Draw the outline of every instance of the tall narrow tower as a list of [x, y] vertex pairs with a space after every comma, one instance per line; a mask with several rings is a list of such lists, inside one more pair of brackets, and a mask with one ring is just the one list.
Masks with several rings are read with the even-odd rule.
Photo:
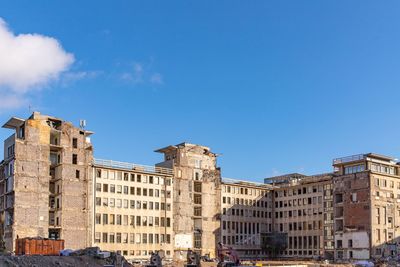
[[216, 154], [211, 152], [209, 148], [204, 146], [186, 143], [182, 143], [175, 146], [169, 146], [156, 151], [164, 154], [164, 162], [157, 165], [174, 169], [174, 179], [173, 183], [174, 195], [174, 225], [175, 259], [186, 259], [186, 251], [189, 249], [196, 251], [204, 255], [208, 254], [215, 258], [216, 246], [219, 236], [220, 220], [221, 192], [220, 188], [221, 180], [220, 168], [216, 167]]
[[90, 195], [92, 186], [89, 178], [90, 164], [92, 160], [92, 147], [89, 136], [93, 133], [76, 127], [69, 123], [53, 117], [42, 115], [38, 112], [34, 112], [27, 120], [12, 117], [2, 128], [12, 129], [16, 132], [4, 141], [4, 160], [2, 164], [5, 171], [0, 180], [0, 212], [2, 220], [4, 239], [8, 250], [13, 251], [16, 237], [41, 237], [60, 238], [65, 240], [65, 248], [82, 248], [90, 245], [91, 218], [89, 210], [92, 205]]

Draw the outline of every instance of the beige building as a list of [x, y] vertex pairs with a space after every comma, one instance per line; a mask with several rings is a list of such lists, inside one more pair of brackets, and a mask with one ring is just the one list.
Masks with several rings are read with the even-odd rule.
[[221, 196], [221, 180], [220, 169], [217, 165], [217, 154], [213, 153], [208, 147], [186, 143], [182, 143], [177, 145], [163, 148], [155, 151], [164, 154], [164, 161], [156, 165], [160, 167], [172, 168], [174, 172], [173, 193], [173, 222], [174, 220], [173, 231], [175, 236], [174, 241], [174, 258], [178, 260], [186, 260], [186, 253], [188, 249], [194, 250], [202, 255], [209, 255], [211, 258], [216, 257], [216, 246], [219, 240]]
[[189, 249], [212, 258], [216, 257], [217, 243], [221, 242], [236, 249], [241, 258], [285, 257], [290, 258], [335, 258], [339, 260], [378, 258], [398, 255], [400, 251], [400, 164], [391, 157], [370, 153], [335, 159], [333, 163], [334, 173], [310, 176], [295, 173], [265, 179], [264, 184], [227, 179], [222, 182], [220, 169], [217, 164], [217, 155], [209, 147], [187, 143], [169, 146], [155, 151], [163, 154], [164, 161], [152, 167], [113, 161], [93, 159], [93, 147], [90, 141], [91, 132], [60, 119], [35, 112], [27, 119], [11, 118], [2, 127], [13, 130], [13, 134], [4, 141], [4, 160], [0, 162], [0, 234], [5, 242], [6, 250], [15, 251], [15, 238], [32, 237], [59, 238], [64, 239], [66, 248], [77, 249], [96, 245], [103, 249], [119, 252], [131, 260], [148, 259], [151, 252], [162, 251], [166, 259], [186, 260], [186, 253]]
[[272, 199], [272, 232], [277, 236], [276, 238], [284, 239], [286, 244], [281, 245], [274, 248], [273, 255], [279, 257], [306, 258], [315, 258], [319, 257], [328, 258], [333, 258], [334, 245], [333, 234], [332, 183], [332, 174], [325, 174], [310, 176], [295, 173], [276, 177], [266, 178], [264, 182], [275, 186]]
[[266, 251], [261, 248], [261, 237], [263, 233], [268, 233], [272, 232], [272, 186], [263, 184], [224, 178], [221, 189], [221, 207], [222, 211], [221, 220], [221, 235], [220, 242], [235, 249], [242, 259], [258, 259], [267, 257]]
[[333, 165], [335, 169], [334, 186], [334, 192], [336, 259], [358, 259], [379, 258], [389, 256], [397, 256], [399, 252], [400, 220], [400, 166], [393, 158], [377, 154], [369, 153], [335, 159]]
[[98, 246], [103, 250], [114, 251], [119, 253], [129, 260], [148, 260], [152, 252], [158, 251], [167, 259], [171, 259], [174, 251], [173, 243], [173, 181], [172, 170], [160, 167], [148, 166], [105, 160], [95, 159], [93, 167], [94, 194], [93, 199], [95, 206], [93, 207], [94, 227], [93, 245]]
[[92, 226], [92, 221], [90, 217], [90, 209], [92, 205], [90, 196], [92, 185], [88, 176], [90, 165], [92, 161], [92, 147], [89, 136], [93, 133], [74, 126], [71, 123], [35, 112], [26, 120], [13, 117], [3, 125], [3, 128], [11, 129], [15, 132], [4, 142], [4, 160], [2, 164], [3, 174], [0, 178], [0, 210], [3, 238], [8, 250], [13, 251], [15, 244], [14, 240], [18, 237], [45, 237], [65, 239], [65, 246], [69, 248], [80, 248], [89, 246]]

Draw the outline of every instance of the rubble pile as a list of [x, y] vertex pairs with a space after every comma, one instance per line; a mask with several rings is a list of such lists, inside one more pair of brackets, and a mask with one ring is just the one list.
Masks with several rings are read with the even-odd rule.
[[127, 262], [124, 257], [115, 253], [107, 252], [101, 252], [98, 247], [94, 247], [75, 251], [69, 251], [63, 256], [28, 255], [22, 255], [18, 256], [10, 255], [0, 255], [0, 267], [51, 267], [55, 266], [64, 267], [73, 267], [77, 266], [88, 267], [102, 267], [106, 266], [125, 267], [132, 267], [132, 265]]

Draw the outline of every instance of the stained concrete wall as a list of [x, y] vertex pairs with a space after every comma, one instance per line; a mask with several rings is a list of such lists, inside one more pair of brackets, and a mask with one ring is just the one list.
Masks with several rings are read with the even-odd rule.
[[[5, 192], [4, 199], [12, 201], [10, 209], [6, 202], [6, 209], [1, 212], [3, 216], [12, 215], [12, 225], [4, 225], [4, 237], [7, 250], [14, 251], [14, 240], [18, 237], [49, 237], [49, 230], [60, 232], [58, 238], [65, 239], [65, 246], [71, 248], [82, 248], [90, 244], [88, 237], [90, 236], [91, 222], [88, 211], [92, 207], [87, 197], [91, 186], [90, 176], [88, 176], [89, 166], [92, 160], [92, 146], [86, 142], [86, 132], [58, 119], [35, 112], [30, 118], [23, 122], [25, 136], [17, 138], [13, 135], [15, 140], [14, 173], [10, 180], [13, 187], [9, 192]], [[49, 216], [53, 211], [59, 220], [59, 225], [49, 224]], [[50, 153], [58, 153], [60, 157], [58, 163], [52, 165], [50, 159]], [[59, 201], [59, 207], [50, 207], [52, 197]], [[59, 192], [50, 192], [50, 186], [52, 182], [59, 188]], [[72, 154], [77, 154], [79, 164], [72, 164]], [[72, 148], [73, 137], [78, 139], [78, 148]], [[79, 170], [79, 178], [76, 178], [76, 170]], [[54, 174], [51, 174], [51, 168], [55, 169]], [[10, 143], [8, 138], [5, 143]], [[18, 132], [19, 128], [14, 129]]]
[[[175, 174], [174, 181], [174, 233], [180, 238], [194, 241], [190, 248], [197, 251], [203, 255], [208, 254], [212, 257], [216, 257], [216, 245], [219, 239], [220, 218], [221, 196], [220, 198], [221, 191], [220, 187], [221, 183], [220, 169], [216, 165], [216, 155], [210, 151], [209, 147], [185, 143], [174, 146], [170, 146], [156, 151], [163, 153], [165, 161], [156, 165], [165, 167], [172, 166]], [[174, 259], [186, 259], [187, 248], [175, 248]], [[195, 181], [201, 182], [201, 192], [195, 192], [194, 185]], [[196, 246], [196, 233], [201, 233], [201, 247]], [[194, 207], [201, 207], [201, 216], [194, 216]], [[201, 204], [195, 204], [195, 195], [201, 195]]]

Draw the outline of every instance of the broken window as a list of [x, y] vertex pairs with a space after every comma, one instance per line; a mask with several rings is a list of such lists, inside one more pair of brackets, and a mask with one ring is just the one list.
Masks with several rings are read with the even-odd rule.
[[78, 158], [77, 154], [73, 154], [72, 157], [72, 164], [77, 164], [78, 162]]
[[194, 203], [197, 204], [202, 204], [202, 196], [197, 194], [195, 194], [194, 197]]
[[73, 138], [72, 140], [73, 148], [77, 148], [78, 146], [78, 142], [77, 138]]
[[80, 178], [80, 171], [78, 170], [76, 170], [76, 178]]

